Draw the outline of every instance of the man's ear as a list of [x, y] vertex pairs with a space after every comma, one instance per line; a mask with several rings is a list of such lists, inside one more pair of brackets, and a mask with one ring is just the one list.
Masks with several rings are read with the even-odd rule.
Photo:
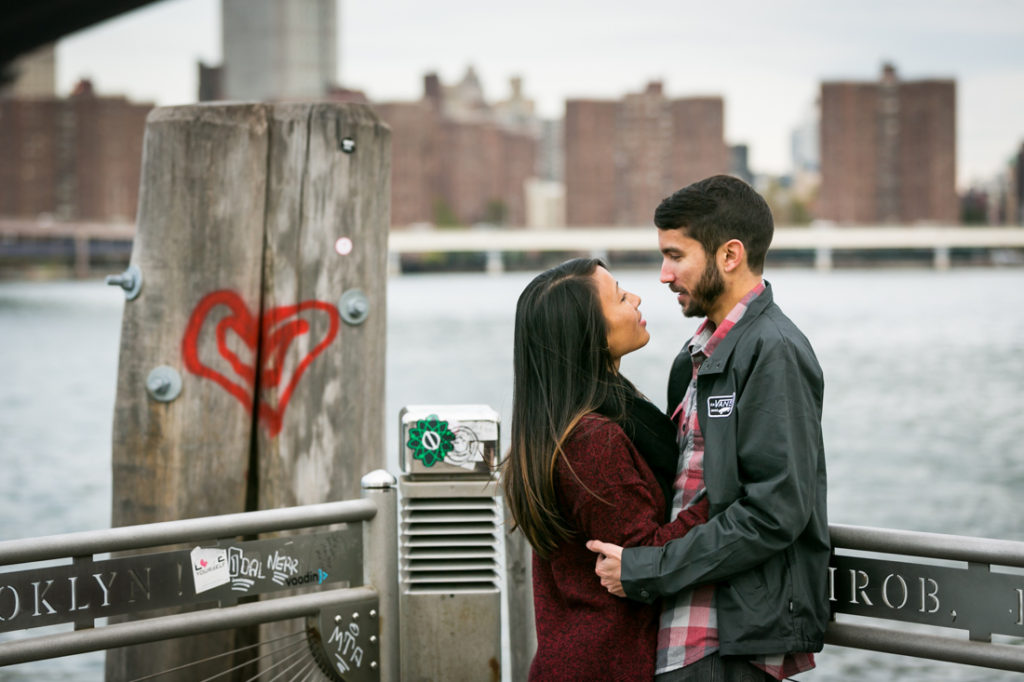
[[730, 273], [735, 271], [738, 267], [746, 262], [746, 254], [744, 245], [739, 239], [731, 239], [724, 243], [718, 250], [718, 259], [719, 265], [723, 272]]

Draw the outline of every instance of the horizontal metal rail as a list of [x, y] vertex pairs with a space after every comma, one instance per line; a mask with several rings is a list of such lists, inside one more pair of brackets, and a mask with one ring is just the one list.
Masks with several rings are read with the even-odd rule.
[[[953, 535], [831, 524], [830, 531], [833, 548], [953, 561], [968, 562], [968, 570], [935, 568], [935, 575], [947, 575], [951, 571], [958, 570], [981, 581], [1005, 580], [1014, 576], [990, 574], [987, 569], [992, 565], [1008, 567], [1024, 567], [1024, 542], [1000, 540]], [[839, 621], [832, 621], [827, 628], [825, 639], [827, 644], [1019, 672], [1024, 672], [1024, 646], [992, 643], [984, 628], [978, 633], [974, 630], [980, 625], [954, 627], [970, 629], [970, 639]], [[902, 618], [899, 609], [885, 601], [886, 609], [875, 603], [875, 612], [855, 614], [867, 619], [915, 620], [923, 615], [915, 608], [912, 617]], [[931, 580], [925, 595], [933, 607], [929, 612], [939, 612], [938, 582]], [[990, 594], [958, 594], [958, 598], [969, 602], [978, 601], [991, 604]], [[1016, 593], [1010, 613], [1022, 610], [1020, 589]], [[913, 565], [892, 562], [893, 570], [902, 571]], [[894, 590], [906, 602], [906, 583]], [[850, 603], [839, 607], [839, 616], [846, 616]], [[897, 573], [891, 573], [894, 583], [904, 581]], [[1024, 614], [1018, 612], [1014, 619], [1016, 626]], [[853, 611], [863, 610], [865, 605], [862, 601]], [[998, 622], [1007, 622], [1003, 611]], [[857, 585], [856, 595], [864, 594]], [[846, 556], [837, 554], [837, 561]], [[1024, 575], [1020, 584], [1024, 590]]]
[[[33, 618], [74, 611], [76, 630], [0, 641], [0, 667], [4, 666], [228, 630], [306, 616], [308, 631], [320, 634], [310, 639], [311, 654], [318, 664], [357, 675], [351, 679], [378, 679], [389, 682], [399, 679], [397, 584], [397, 512], [395, 478], [381, 469], [362, 477], [362, 499], [250, 512], [0, 542], [0, 566], [72, 558], [73, 564], [0, 573], [11, 584], [2, 584], [8, 621], [22, 611], [18, 592], [28, 573], [36, 572]], [[249, 549], [257, 557], [280, 541], [288, 546], [282, 574], [237, 570], [252, 578], [244, 588], [249, 597], [288, 585], [280, 582], [289, 570], [316, 591], [236, 604], [219, 592], [227, 583], [203, 587], [203, 595], [210, 597], [208, 608], [160, 616], [143, 616], [147, 609], [193, 604], [197, 595], [186, 567], [184, 582], [177, 588], [160, 581], [159, 589], [148, 580], [159, 572], [145, 565], [122, 564], [184, 553], [176, 551], [93, 562], [89, 557], [93, 554], [215, 540], [220, 544], [233, 538], [282, 530], [302, 529], [342, 523], [351, 524], [343, 529], [286, 538], [229, 542], [225, 552], [239, 550], [239, 567]], [[91, 573], [102, 593], [99, 605], [76, 573], [116, 564], [119, 571], [138, 570], [139, 576], [115, 589], [114, 574]], [[137, 619], [94, 627], [92, 623], [100, 609], [116, 609], [117, 589], [142, 598], [130, 608], [109, 613], [141, 615]], [[321, 588], [327, 580], [346, 580], [352, 587], [337, 589]], [[299, 576], [299, 565], [312, 552], [317, 562], [302, 565], [306, 573]], [[185, 551], [185, 566], [194, 563]]]
[[980, 642], [939, 635], [907, 632], [899, 630], [847, 623], [833, 622], [827, 627], [825, 640], [827, 644], [969, 665], [1019, 672], [1024, 672], [1024, 646]]
[[991, 539], [974, 537], [845, 525], [831, 524], [830, 531], [833, 547], [848, 549], [961, 561], [994, 564], [1005, 566], [1024, 567], [1024, 542]]
[[201, 634], [298, 617], [314, 615], [326, 608], [351, 604], [376, 598], [377, 592], [371, 588], [360, 587], [334, 590], [248, 603], [240, 605], [114, 624], [95, 629], [81, 630], [6, 642], [0, 648], [0, 666], [8, 665], [145, 643], [184, 636]]
[[15, 564], [184, 543], [333, 524], [371, 520], [377, 514], [377, 506], [372, 500], [358, 499], [285, 508], [170, 521], [100, 530], [4, 541], [0, 543], [0, 565]]

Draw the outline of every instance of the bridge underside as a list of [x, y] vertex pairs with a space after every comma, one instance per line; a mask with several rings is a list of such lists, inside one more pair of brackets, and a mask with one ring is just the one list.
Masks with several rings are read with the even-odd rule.
[[30, 2], [8, 2], [0, 6], [0, 86], [14, 77], [10, 63], [21, 55], [75, 32], [145, 5], [150, 4], [158, 0], [34, 0]]

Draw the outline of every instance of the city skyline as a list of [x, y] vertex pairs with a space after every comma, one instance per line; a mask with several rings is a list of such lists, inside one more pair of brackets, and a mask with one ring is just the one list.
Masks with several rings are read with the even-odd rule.
[[[339, 79], [344, 86], [363, 90], [374, 101], [416, 100], [422, 95], [422, 75], [433, 70], [446, 82], [458, 80], [470, 65], [479, 73], [488, 102], [508, 97], [508, 78], [522, 76], [525, 96], [536, 100], [539, 114], [546, 118], [562, 117], [566, 98], [616, 99], [644, 88], [649, 80], [661, 81], [669, 98], [719, 94], [725, 100], [726, 141], [750, 146], [750, 164], [754, 171], [779, 174], [790, 170], [789, 134], [810, 116], [822, 81], [847, 80], [877, 81], [883, 62], [893, 63], [902, 79], [952, 78], [957, 81], [957, 184], [960, 189], [997, 175], [1024, 139], [1024, 4], [987, 0], [970, 4], [913, 0], [891, 5], [871, 2], [840, 8], [798, 0], [767, 6], [736, 0], [708, 8], [695, 3], [652, 0], [639, 12], [626, 12], [618, 5], [573, 0], [555, 4], [525, 0], [510, 10], [448, 0], [425, 4], [391, 1], [339, 5]], [[101, 94], [122, 94], [162, 106], [196, 101], [196, 62], [221, 63], [220, 0], [165, 0], [65, 38], [58, 46], [58, 92], [65, 95], [79, 78], [89, 77]]]

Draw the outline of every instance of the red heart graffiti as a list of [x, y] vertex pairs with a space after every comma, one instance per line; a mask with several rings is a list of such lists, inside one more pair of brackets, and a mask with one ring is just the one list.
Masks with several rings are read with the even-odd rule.
[[[295, 388], [308, 366], [334, 339], [339, 329], [340, 317], [335, 306], [322, 301], [308, 300], [294, 305], [280, 306], [267, 311], [259, 324], [239, 295], [231, 290], [219, 290], [206, 295], [195, 308], [188, 323], [182, 342], [182, 350], [185, 367], [196, 375], [213, 380], [237, 399], [251, 412], [256, 378], [255, 357], [262, 336], [259, 373], [259, 386], [261, 391], [279, 386], [281, 381], [285, 356], [292, 341], [300, 335], [309, 333], [309, 323], [298, 315], [306, 310], [319, 310], [328, 314], [330, 325], [325, 337], [301, 358], [292, 371], [290, 378], [279, 394], [276, 407], [268, 404], [261, 396], [258, 407], [258, 417], [272, 438], [280, 432], [285, 410]], [[231, 311], [216, 324], [215, 333], [218, 353], [226, 360], [242, 382], [238, 382], [204, 363], [199, 359], [198, 340], [207, 317], [214, 308], [223, 305]], [[227, 342], [230, 330], [252, 351], [253, 362], [246, 362], [230, 349]]]

